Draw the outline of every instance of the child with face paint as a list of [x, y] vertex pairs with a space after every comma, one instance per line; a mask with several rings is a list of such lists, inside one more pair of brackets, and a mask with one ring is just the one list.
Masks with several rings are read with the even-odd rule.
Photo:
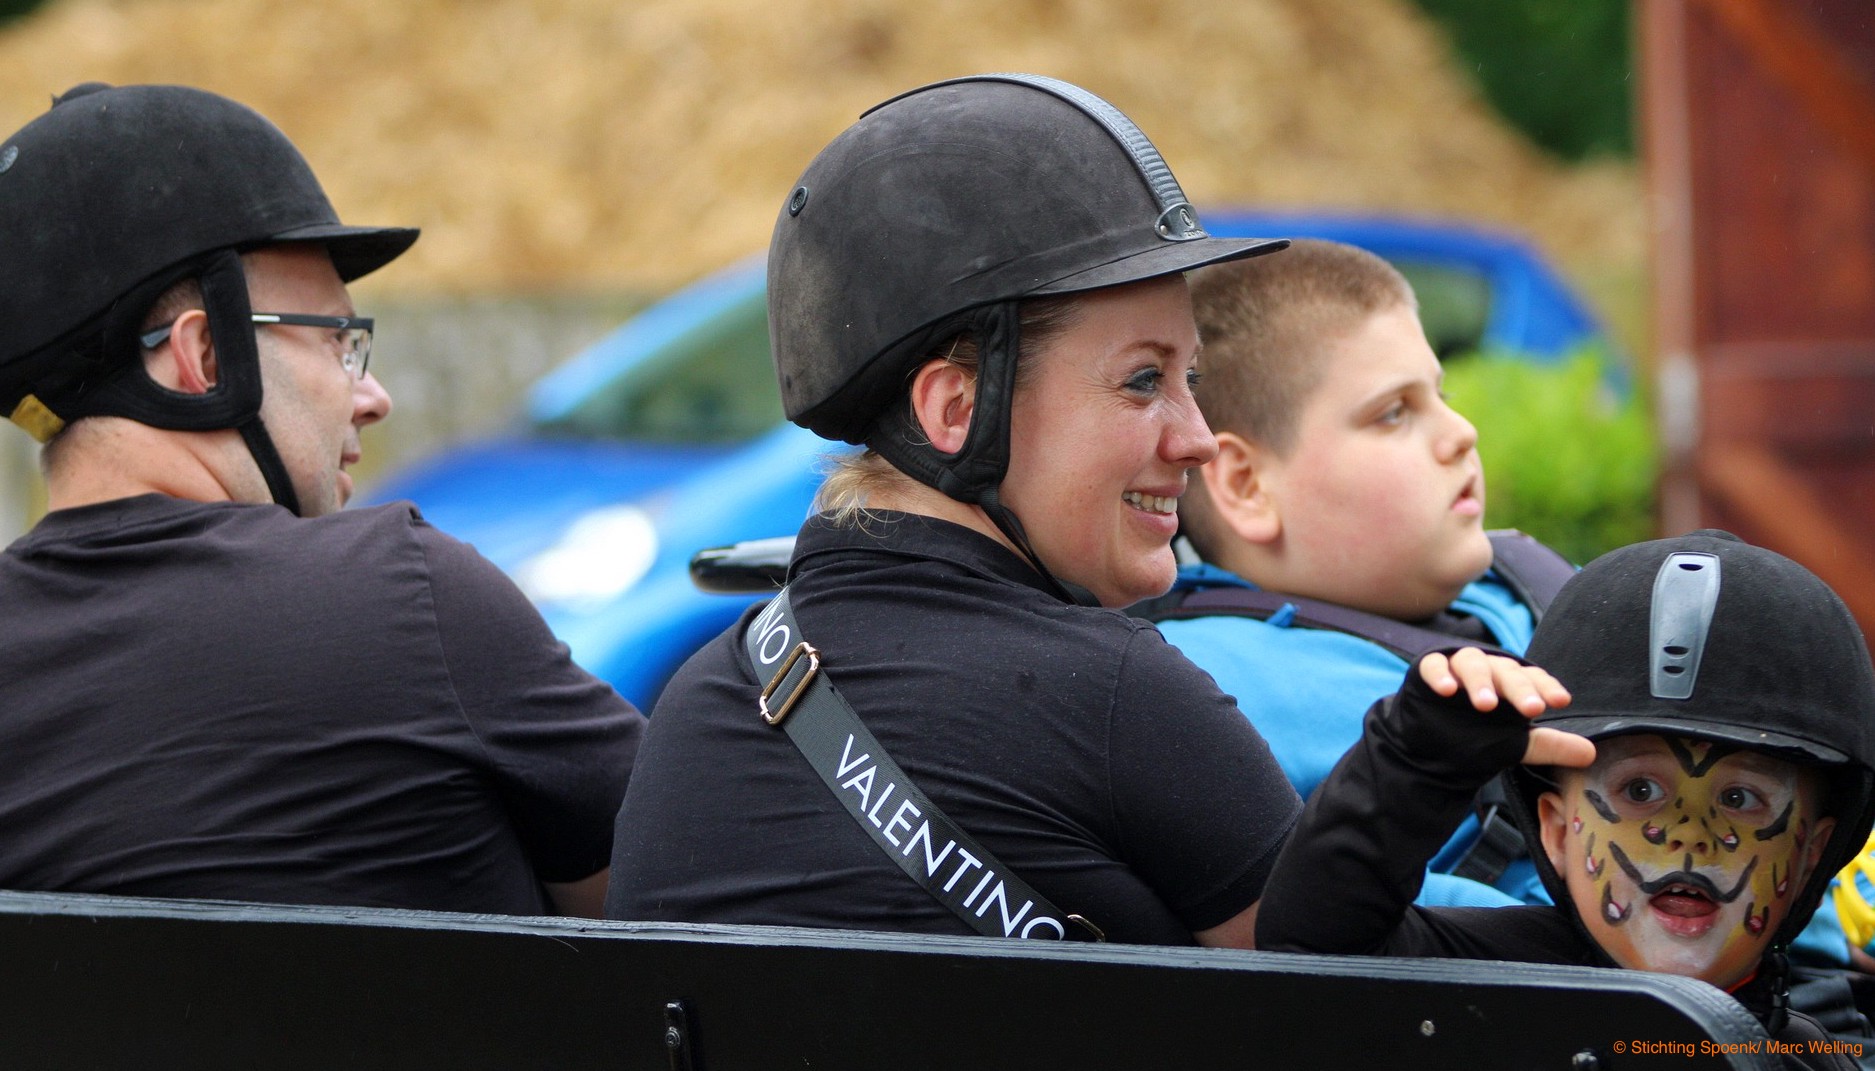
[[[1411, 906], [1425, 862], [1482, 783], [1518, 761], [1532, 724], [1443, 682], [1442, 656], [1428, 656], [1396, 695], [1370, 709], [1364, 735], [1311, 799], [1266, 891], [1258, 922], [1258, 947], [1293, 951], [1451, 957], [1616, 966], [1697, 977], [1732, 993], [1779, 1040], [1804, 1042], [1804, 1052], [1783, 1057], [1793, 1067], [1856, 1067], [1815, 1020], [1789, 1009], [1787, 946], [1813, 914], [1830, 880], [1863, 846], [1875, 817], [1875, 677], [1861, 631], [1839, 598], [1815, 576], [1788, 559], [1715, 530], [1618, 549], [1590, 564], [1562, 589], [1536, 632], [1527, 654], [1572, 693], [1532, 723], [1591, 739], [1597, 755], [1584, 769], [1513, 767], [1508, 774], [1511, 802], [1556, 907], [1442, 909]], [[1869, 1054], [1875, 1040], [1851, 1032]]]
[[1599, 742], [1597, 762], [1586, 771], [1562, 771], [1556, 789], [1538, 796], [1539, 829], [1546, 858], [1560, 875], [1594, 942], [1623, 966], [1698, 977], [1727, 988], [1751, 975], [1792, 908], [1793, 896], [1813, 874], [1836, 820], [1821, 816], [1822, 777], [1813, 767], [1723, 742], [1651, 733], [1607, 737]]

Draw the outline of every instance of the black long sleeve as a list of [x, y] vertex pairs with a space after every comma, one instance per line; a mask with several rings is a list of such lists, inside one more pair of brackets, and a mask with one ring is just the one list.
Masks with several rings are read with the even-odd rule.
[[1466, 813], [1478, 789], [1521, 756], [1529, 734], [1526, 720], [1508, 705], [1487, 713], [1473, 709], [1464, 694], [1441, 698], [1425, 684], [1414, 667], [1399, 692], [1374, 704], [1366, 716], [1364, 733], [1313, 795], [1278, 861], [1259, 910], [1257, 942], [1261, 948], [1299, 952], [1476, 958], [1569, 963], [1589, 962], [1590, 951], [1563, 913], [1550, 907], [1424, 909], [1413, 906], [1427, 862]]

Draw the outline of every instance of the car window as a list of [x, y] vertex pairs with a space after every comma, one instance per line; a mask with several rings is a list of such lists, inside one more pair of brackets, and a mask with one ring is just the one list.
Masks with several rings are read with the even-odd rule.
[[729, 443], [749, 439], [778, 425], [784, 418], [770, 356], [765, 302], [759, 290], [753, 297], [701, 322], [648, 358], [633, 365], [564, 414], [540, 426], [544, 433], [579, 437], [684, 444]]
[[1474, 352], [1481, 348], [1491, 308], [1491, 289], [1487, 278], [1474, 270], [1447, 264], [1400, 258], [1391, 260], [1412, 286], [1418, 299], [1421, 321], [1432, 349], [1442, 360], [1453, 355]]

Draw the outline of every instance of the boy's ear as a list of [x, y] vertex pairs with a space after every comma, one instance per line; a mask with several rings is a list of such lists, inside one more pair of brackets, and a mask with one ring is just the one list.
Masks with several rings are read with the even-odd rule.
[[1219, 519], [1242, 540], [1259, 546], [1274, 543], [1282, 533], [1281, 518], [1272, 477], [1277, 459], [1264, 447], [1234, 432], [1218, 431], [1218, 455], [1199, 470], [1209, 499]]
[[910, 399], [915, 419], [933, 447], [952, 455], [963, 448], [974, 409], [975, 378], [954, 363], [937, 357], [924, 363], [914, 375], [910, 390]]
[[1555, 871], [1560, 875], [1565, 872], [1565, 860], [1563, 844], [1567, 824], [1564, 804], [1561, 795], [1554, 791], [1547, 791], [1540, 794], [1537, 800], [1537, 820], [1539, 836], [1545, 853]]
[[205, 394], [215, 386], [217, 381], [217, 362], [206, 313], [198, 308], [184, 312], [172, 322], [170, 332], [163, 342], [145, 357], [145, 370], [155, 382], [169, 390], [187, 394]]

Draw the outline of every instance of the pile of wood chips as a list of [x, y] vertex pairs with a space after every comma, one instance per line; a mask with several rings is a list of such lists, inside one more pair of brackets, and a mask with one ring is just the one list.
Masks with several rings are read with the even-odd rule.
[[81, 81], [190, 83], [231, 95], [271, 117], [303, 148], [347, 221], [423, 226], [424, 240], [371, 288], [399, 295], [567, 290], [664, 291], [764, 247], [780, 204], [810, 156], [870, 105], [920, 83], [978, 71], [1021, 70], [1063, 77], [1108, 98], [1146, 130], [1197, 204], [1401, 211], [1478, 220], [1525, 232], [1577, 277], [1639, 278], [1646, 232], [1636, 168], [1615, 161], [1569, 168], [1543, 156], [1488, 110], [1436, 28], [1403, 0], [581, 0], [58, 0], [0, 32], [0, 130], [12, 131], [43, 111], [51, 95]]

